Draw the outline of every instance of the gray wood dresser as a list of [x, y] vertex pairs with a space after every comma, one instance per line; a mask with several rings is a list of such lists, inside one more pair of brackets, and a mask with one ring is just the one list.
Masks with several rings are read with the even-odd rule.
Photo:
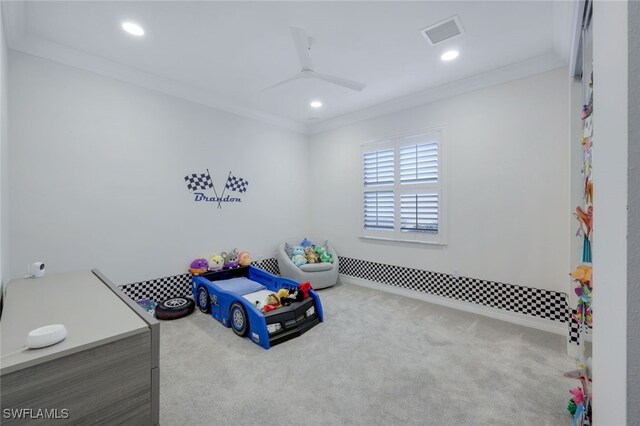
[[[7, 425], [32, 423], [41, 424], [112, 424], [155, 425], [159, 423], [159, 322], [125, 295], [98, 270], [45, 275], [41, 278], [11, 280], [7, 286], [0, 328], [0, 401], [2, 410], [0, 422]], [[65, 325], [68, 333], [66, 339], [55, 345], [39, 349], [24, 349], [27, 334], [35, 328], [57, 323]]]

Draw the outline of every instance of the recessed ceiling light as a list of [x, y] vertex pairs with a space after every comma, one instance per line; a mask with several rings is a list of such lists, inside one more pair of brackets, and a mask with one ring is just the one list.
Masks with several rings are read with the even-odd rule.
[[322, 102], [318, 100], [315, 100], [310, 103], [310, 106], [314, 108], [319, 108], [323, 106]]
[[122, 28], [127, 32], [130, 34], [137, 36], [141, 36], [145, 33], [143, 28], [137, 24], [136, 24], [132, 22], [126, 22], [122, 23]]
[[458, 57], [459, 56], [459, 52], [455, 50], [450, 50], [448, 51], [447, 51], [441, 55], [441, 60], [445, 61], [449, 61], [454, 59]]

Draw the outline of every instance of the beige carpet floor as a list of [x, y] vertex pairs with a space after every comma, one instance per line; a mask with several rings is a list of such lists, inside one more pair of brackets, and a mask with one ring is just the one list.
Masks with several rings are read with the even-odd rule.
[[403, 297], [349, 284], [345, 284], [320, 291], [326, 320], [302, 336], [267, 350], [239, 337], [211, 317], [197, 311], [185, 318], [161, 323], [161, 376], [160, 419], [162, 425], [536, 425], [566, 425], [571, 423], [566, 408], [569, 397], [568, 391], [575, 383], [562, 377], [563, 372], [574, 368], [574, 361], [564, 354], [565, 342], [563, 337]]

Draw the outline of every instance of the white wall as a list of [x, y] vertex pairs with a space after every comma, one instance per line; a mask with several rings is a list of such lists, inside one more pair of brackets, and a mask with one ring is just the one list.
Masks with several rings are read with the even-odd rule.
[[[568, 86], [567, 69], [559, 69], [519, 80], [450, 98], [419, 107], [365, 121], [313, 136], [310, 145], [311, 179], [316, 185], [311, 202], [314, 234], [329, 238], [341, 255], [451, 274], [456, 267], [465, 276], [566, 292], [569, 267], [569, 221], [566, 216], [570, 208]], [[448, 205], [448, 245], [443, 247], [405, 243], [391, 243], [359, 239], [361, 224], [361, 144], [374, 139], [442, 124], [446, 124], [445, 165]]]
[[629, 68], [628, 80], [629, 88], [629, 113], [628, 117], [629, 135], [628, 218], [628, 268], [627, 272], [628, 286], [627, 305], [628, 321], [627, 326], [628, 338], [627, 359], [628, 363], [627, 368], [628, 379], [627, 388], [627, 417], [633, 419], [640, 419], [640, 407], [637, 403], [640, 399], [640, 190], [640, 130], [640, 29], [637, 24], [640, 20], [640, 2], [629, 2], [628, 6], [629, 54], [628, 52]]
[[9, 279], [8, 268], [8, 255], [9, 251], [8, 244], [8, 96], [7, 94], [8, 88], [7, 79], [8, 81], [7, 49], [4, 31], [4, 24], [2, 16], [2, 8], [0, 8], [0, 298], [2, 298], [4, 285]]
[[594, 104], [593, 180], [594, 184], [594, 222], [593, 269], [594, 277], [593, 394], [593, 425], [626, 425], [626, 383], [627, 375], [626, 366], [627, 240], [627, 201], [628, 99], [627, 95], [628, 83], [627, 2], [604, 2], [595, 1], [593, 12]]
[[[249, 250], [255, 257], [270, 257], [281, 239], [304, 236], [308, 221], [307, 140], [305, 136], [53, 62], [10, 51], [9, 75], [12, 91], [20, 94], [10, 98], [11, 186], [9, 193], [12, 222], [10, 232], [11, 255], [10, 262], [11, 273], [23, 273], [28, 262], [43, 260], [50, 272], [97, 267], [118, 284], [183, 273], [192, 258], [236, 247]], [[217, 190], [221, 190], [229, 171], [248, 180], [250, 185], [240, 204], [226, 204], [219, 210], [214, 203], [195, 203], [183, 180], [186, 174], [204, 172], [209, 167]]]

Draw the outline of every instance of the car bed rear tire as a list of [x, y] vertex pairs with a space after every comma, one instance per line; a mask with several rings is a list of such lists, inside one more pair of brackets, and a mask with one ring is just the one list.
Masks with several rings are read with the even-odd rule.
[[197, 304], [200, 311], [204, 313], [210, 313], [210, 297], [208, 291], [205, 286], [200, 285], [197, 290]]

